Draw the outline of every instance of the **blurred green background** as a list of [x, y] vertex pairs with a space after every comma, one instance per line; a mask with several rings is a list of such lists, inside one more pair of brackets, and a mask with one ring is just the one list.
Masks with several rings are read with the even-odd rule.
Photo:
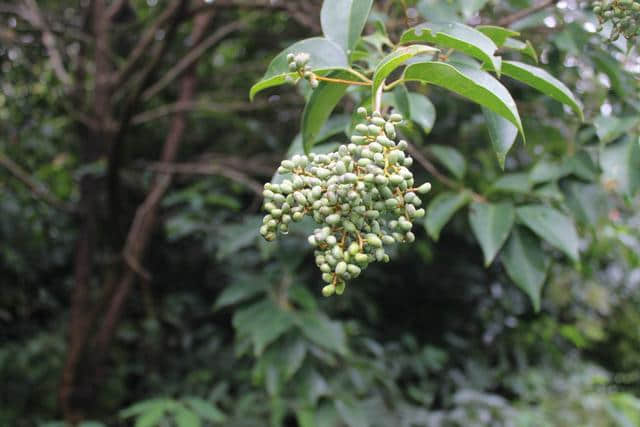
[[[510, 79], [505, 82], [516, 98], [527, 134], [526, 146], [519, 139], [501, 172], [479, 108], [438, 88], [421, 88], [436, 110], [406, 132], [417, 148], [438, 165], [430, 143], [457, 149], [466, 167], [462, 184], [490, 197], [499, 194], [517, 201], [543, 200], [572, 214], [580, 234], [581, 261], [576, 263], [553, 251], [538, 313], [524, 293], [510, 281], [500, 263], [484, 268], [481, 248], [472, 236], [466, 213], [458, 212], [435, 243], [420, 224], [414, 228], [416, 243], [396, 248], [389, 264], [373, 265], [338, 297], [322, 298], [322, 283], [305, 236], [312, 225], [305, 223], [271, 244], [259, 238], [261, 191], [298, 133], [308, 87], [280, 86], [248, 100], [249, 87], [263, 75], [273, 55], [298, 40], [320, 34], [320, 1], [180, 0], [22, 0], [0, 4], [0, 426], [304, 426], [640, 426], [640, 176], [640, 113], [638, 44], [595, 32], [597, 21], [587, 2], [508, 0], [376, 0], [364, 34], [375, 34], [376, 22], [383, 22], [394, 42], [403, 30], [425, 20], [452, 20], [473, 24], [501, 23], [517, 30], [536, 48], [541, 66], [568, 85], [584, 103], [584, 124], [555, 102]], [[584, 152], [593, 167], [576, 174], [559, 167]], [[343, 127], [325, 133], [324, 142], [346, 142]], [[339, 106], [338, 114], [350, 114], [355, 102], [349, 97]], [[417, 183], [434, 178], [415, 164]]]

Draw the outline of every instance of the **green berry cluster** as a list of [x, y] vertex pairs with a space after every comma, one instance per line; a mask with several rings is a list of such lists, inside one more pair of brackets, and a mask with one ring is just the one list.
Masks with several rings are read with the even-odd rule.
[[326, 284], [322, 290], [323, 295], [343, 294], [347, 280], [355, 278], [373, 261], [388, 262], [389, 258], [384, 245], [415, 241], [415, 236], [411, 231], [414, 220], [426, 215], [418, 195], [427, 193], [432, 188], [428, 182], [414, 188], [414, 178], [409, 168], [414, 160], [404, 152], [408, 145], [403, 139], [397, 142], [396, 127], [403, 119], [400, 114], [392, 114], [387, 121], [376, 111], [370, 117], [365, 108], [358, 108], [362, 121], [355, 128], [350, 144], [340, 146], [336, 152], [325, 154], [296, 155], [282, 162], [277, 172], [288, 177], [279, 184], [267, 183], [264, 187], [264, 208], [268, 213], [264, 218], [260, 233], [268, 241], [275, 240], [277, 232], [287, 234], [290, 223], [302, 220], [307, 215], [312, 217], [319, 226], [307, 239], [315, 249], [315, 260]]
[[287, 58], [289, 71], [298, 73], [300, 77], [306, 79], [309, 83], [314, 90], [318, 85], [318, 81], [315, 74], [311, 70], [310, 64], [308, 64], [310, 57], [309, 53], [301, 52], [296, 54], [292, 53], [288, 53]]
[[598, 31], [602, 31], [602, 24], [607, 21], [611, 21], [613, 26], [611, 37], [612, 40], [617, 40], [621, 34], [626, 38], [630, 39], [640, 35], [640, 0], [605, 0], [601, 1], [593, 1], [593, 8], [595, 14], [596, 14], [599, 22]]

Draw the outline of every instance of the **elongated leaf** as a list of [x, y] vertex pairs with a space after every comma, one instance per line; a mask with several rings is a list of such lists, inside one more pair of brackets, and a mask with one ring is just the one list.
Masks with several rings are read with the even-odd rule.
[[512, 204], [508, 202], [502, 203], [473, 203], [469, 210], [469, 220], [473, 232], [481, 246], [484, 255], [485, 267], [489, 266], [509, 235], [515, 220], [515, 210]]
[[511, 37], [517, 37], [521, 34], [519, 32], [506, 28], [498, 26], [488, 25], [482, 25], [474, 28], [481, 32], [488, 37], [499, 47], [503, 46], [507, 39]]
[[562, 251], [574, 261], [578, 261], [579, 257], [579, 240], [573, 221], [567, 216], [554, 208], [544, 205], [529, 205], [516, 208], [516, 212], [520, 221], [540, 237], [556, 248]]
[[506, 156], [515, 142], [518, 132], [517, 127], [501, 116], [485, 107], [482, 107], [483, 114], [485, 118], [493, 148], [496, 154], [501, 169], [504, 169], [506, 158]]
[[324, 0], [322, 5], [320, 19], [323, 32], [326, 37], [342, 47], [343, 50], [348, 53], [354, 48], [363, 30], [372, 6], [374, 0]]
[[135, 427], [152, 427], [157, 426], [160, 421], [164, 418], [165, 412], [165, 408], [161, 406], [157, 406], [150, 409], [136, 418]]
[[175, 421], [177, 427], [200, 427], [202, 424], [201, 420], [196, 413], [189, 409], [183, 406], [179, 406], [175, 413]]
[[526, 173], [513, 173], [511, 174], [504, 174], [493, 183], [492, 187], [492, 191], [496, 191], [512, 193], [528, 193], [531, 189], [531, 183], [529, 180], [529, 175]]
[[361, 406], [354, 402], [341, 400], [335, 400], [335, 406], [338, 412], [348, 427], [367, 427], [370, 425], [367, 419], [364, 411]]
[[299, 53], [304, 52], [310, 54], [309, 64], [312, 70], [317, 73], [321, 73], [348, 67], [348, 60], [346, 54], [340, 46], [326, 38], [316, 37], [303, 40], [296, 43], [279, 53], [271, 62], [261, 80], [254, 84], [250, 90], [250, 100], [259, 92], [267, 88], [284, 84], [287, 80], [287, 76], [292, 79], [297, 78], [297, 73], [289, 73], [287, 57], [288, 53]]
[[465, 191], [458, 193], [444, 192], [440, 194], [432, 200], [428, 207], [425, 222], [425, 227], [428, 233], [434, 240], [438, 240], [441, 230], [456, 212], [471, 200], [470, 192]]
[[166, 410], [169, 406], [170, 399], [166, 398], [153, 398], [136, 403], [120, 411], [119, 416], [122, 418], [127, 418], [131, 417], [135, 415], [139, 415], [150, 411], [156, 408], [160, 408], [162, 411]]
[[523, 63], [515, 61], [503, 61], [503, 73], [508, 76], [518, 80], [534, 88], [556, 100], [570, 107], [579, 117], [582, 122], [584, 119], [582, 104], [578, 100], [565, 85], [543, 69]]
[[491, 39], [481, 32], [473, 28], [460, 23], [453, 23], [431, 22], [414, 27], [404, 32], [399, 43], [421, 42], [433, 43], [442, 46], [455, 49], [481, 60], [499, 75], [501, 70], [501, 58], [493, 55], [498, 47]]
[[[302, 117], [301, 129], [304, 149], [305, 153], [309, 153], [319, 134], [333, 110], [345, 93], [348, 87], [347, 85], [338, 84], [327, 82], [320, 82], [317, 88], [313, 91], [306, 104]], [[333, 78], [343, 79], [348, 77], [348, 73], [343, 71], [337, 71], [328, 75]]]
[[266, 285], [264, 281], [256, 280], [252, 277], [244, 277], [239, 280], [227, 286], [217, 299], [213, 308], [215, 310], [244, 301], [266, 291]]
[[410, 59], [419, 54], [436, 52], [437, 50], [428, 46], [416, 45], [411, 45], [413, 46], [401, 47], [392, 52], [384, 58], [382, 60], [375, 69], [373, 77], [372, 94], [372, 98], [376, 95], [378, 88], [383, 84], [385, 79], [397, 68]]
[[193, 397], [184, 399], [184, 400], [202, 419], [216, 423], [224, 422], [226, 418], [225, 414], [212, 403], [200, 398]]
[[341, 323], [330, 320], [327, 316], [319, 312], [307, 312], [305, 313], [300, 313], [296, 319], [297, 324], [308, 339], [326, 349], [331, 350], [339, 354], [345, 355], [347, 352], [346, 337]]
[[445, 63], [429, 61], [410, 65], [405, 69], [404, 78], [408, 80], [412, 80], [435, 84], [457, 93], [491, 110], [505, 118], [515, 125], [524, 137], [524, 133], [515, 102], [505, 87], [488, 73], [465, 66], [460, 65], [454, 66]]
[[436, 112], [435, 108], [429, 99], [422, 94], [410, 92], [408, 98], [409, 98], [410, 114], [409, 113], [410, 120], [419, 125], [426, 134], [430, 133], [436, 119]]
[[539, 62], [537, 53], [535, 49], [529, 40], [523, 42], [514, 38], [508, 38], [502, 46], [502, 48], [519, 52], [530, 57], [537, 63]]
[[454, 148], [446, 146], [433, 144], [429, 146], [429, 149], [434, 156], [459, 180], [463, 178], [466, 172], [466, 160], [459, 151]]
[[519, 287], [528, 295], [536, 311], [540, 310], [540, 304], [542, 288], [550, 265], [550, 258], [542, 249], [539, 239], [526, 230], [516, 226], [504, 249], [501, 259], [509, 276], [515, 283]]
[[231, 322], [240, 336], [249, 336], [254, 346], [254, 354], [257, 356], [261, 354], [268, 345], [274, 341], [293, 326], [293, 320], [290, 314], [276, 307], [269, 299], [252, 305], [244, 309], [236, 311]]
[[541, 160], [533, 167], [529, 174], [529, 179], [531, 183], [536, 184], [553, 181], [571, 174], [571, 165], [567, 162], [562, 163], [553, 161]]

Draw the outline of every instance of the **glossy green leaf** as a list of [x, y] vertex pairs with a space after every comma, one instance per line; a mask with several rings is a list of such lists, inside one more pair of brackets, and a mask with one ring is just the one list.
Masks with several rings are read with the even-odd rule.
[[555, 161], [542, 160], [537, 162], [529, 173], [529, 179], [531, 183], [536, 184], [557, 180], [570, 174], [571, 172], [570, 164], [567, 162], [563, 162], [563, 163]]
[[512, 204], [508, 202], [501, 203], [474, 203], [470, 206], [469, 213], [469, 219], [472, 231], [480, 244], [484, 255], [485, 267], [489, 266], [509, 235], [515, 220], [515, 210]]
[[412, 80], [435, 84], [457, 93], [491, 110], [505, 118], [515, 125], [524, 137], [524, 133], [515, 102], [505, 87], [488, 73], [465, 66], [459, 65], [455, 67], [446, 63], [430, 61], [407, 66], [404, 76], [406, 80]]
[[425, 224], [426, 231], [434, 240], [438, 241], [441, 230], [457, 211], [467, 204], [471, 199], [471, 194], [467, 191], [463, 191], [458, 193], [446, 192], [441, 193], [432, 200], [427, 209]]
[[492, 146], [496, 154], [501, 169], [504, 169], [506, 158], [506, 156], [514, 144], [518, 133], [518, 128], [509, 121], [498, 114], [483, 106], [482, 109], [483, 113], [488, 130]]
[[513, 231], [502, 253], [501, 259], [509, 276], [515, 283], [519, 287], [525, 292], [530, 299], [536, 311], [539, 311], [542, 289], [551, 261], [549, 256], [542, 249], [540, 240], [525, 229], [517, 226]]
[[418, 93], [410, 92], [408, 97], [410, 109], [410, 120], [414, 122], [421, 127], [425, 134], [430, 134], [436, 119], [436, 111], [434, 106], [429, 99], [429, 98], [424, 95]]
[[198, 415], [202, 419], [216, 423], [220, 423], [224, 422], [226, 418], [225, 414], [212, 403], [200, 398], [193, 397], [184, 399], [184, 400]]
[[433, 144], [428, 147], [433, 156], [451, 172], [457, 179], [461, 180], [464, 176], [466, 172], [466, 161], [463, 155], [459, 151], [454, 148], [447, 146]]
[[176, 409], [175, 414], [175, 421], [177, 427], [201, 427], [202, 423], [200, 419], [196, 413], [189, 409], [183, 406], [181, 406]]
[[169, 407], [169, 399], [165, 398], [156, 398], [152, 399], [144, 400], [128, 407], [119, 412], [119, 416], [122, 418], [127, 418], [149, 412], [157, 408], [159, 408], [163, 411]]
[[377, 66], [373, 75], [372, 96], [374, 98], [380, 86], [384, 84], [385, 79], [396, 69], [408, 60], [419, 54], [432, 53], [436, 52], [437, 50], [428, 46], [416, 45], [411, 45], [413, 46], [400, 47], [386, 56]]
[[400, 43], [421, 42], [431, 43], [448, 48], [452, 48], [476, 58], [488, 65], [491, 69], [500, 74], [501, 68], [501, 58], [493, 55], [498, 47], [491, 39], [481, 32], [473, 28], [460, 23], [449, 23], [429, 22], [414, 27], [404, 32], [401, 37]]
[[491, 188], [492, 192], [521, 193], [528, 193], [531, 189], [531, 183], [529, 179], [529, 175], [526, 173], [512, 173], [508, 174], [504, 174], [494, 182]]
[[535, 49], [529, 40], [525, 42], [512, 38], [508, 38], [501, 47], [505, 49], [516, 51], [528, 56], [538, 63], [539, 61], [537, 53]]
[[603, 149], [601, 159], [601, 166], [603, 171], [602, 178], [605, 187], [613, 189], [619, 193], [632, 197], [640, 188], [640, 139], [629, 137], [624, 140], [614, 145], [608, 146]]
[[347, 353], [346, 338], [343, 328], [340, 322], [333, 321], [324, 314], [320, 312], [306, 312], [299, 314], [296, 318], [297, 324], [308, 339], [326, 349], [344, 355]]
[[317, 73], [327, 72], [332, 70], [344, 68], [348, 68], [348, 60], [346, 54], [340, 46], [326, 38], [316, 37], [300, 41], [292, 45], [278, 54], [271, 62], [261, 80], [254, 84], [250, 90], [250, 100], [259, 92], [270, 87], [281, 85], [287, 82], [287, 75], [291, 79], [295, 79], [298, 77], [296, 73], [290, 73], [288, 67], [287, 55], [290, 53], [296, 53], [305, 52], [310, 55], [309, 64], [312, 70]]
[[523, 63], [515, 61], [503, 61], [503, 73], [508, 76], [518, 80], [534, 88], [556, 100], [568, 106], [578, 115], [581, 120], [584, 120], [582, 105], [566, 86], [561, 82], [543, 69]]
[[146, 411], [136, 418], [135, 427], [153, 427], [158, 425], [160, 421], [164, 418], [165, 414], [165, 406], [155, 406]]
[[282, 310], [276, 306], [269, 300], [264, 300], [241, 310], [236, 311], [233, 316], [232, 323], [240, 336], [247, 336], [251, 339], [254, 349], [254, 355], [259, 356], [268, 345], [277, 339], [294, 325], [293, 319], [289, 313]]
[[349, 401], [345, 400], [335, 400], [335, 406], [337, 410], [345, 424], [349, 427], [367, 427], [370, 425], [367, 419], [364, 411], [361, 406], [356, 402]]
[[517, 37], [521, 34], [519, 32], [506, 28], [498, 26], [490, 25], [481, 25], [474, 28], [479, 31], [488, 37], [499, 47], [503, 46], [507, 39], [511, 37]]
[[325, 37], [333, 41], [340, 46], [346, 52], [351, 51], [356, 44], [364, 28], [374, 0], [324, 0], [321, 8], [320, 19], [323, 33]]
[[529, 205], [518, 207], [516, 211], [518, 219], [541, 238], [545, 240], [553, 246], [562, 251], [574, 261], [579, 261], [579, 238], [574, 224], [570, 217], [554, 208], [544, 205]]
[[214, 311], [246, 300], [266, 291], [266, 287], [264, 282], [251, 277], [246, 277], [232, 283], [225, 288], [216, 301], [214, 307]]
[[[328, 82], [320, 82], [317, 88], [313, 90], [306, 104], [302, 117], [301, 129], [304, 152], [309, 154], [317, 138], [332, 112], [347, 91], [348, 85], [337, 84]], [[337, 71], [329, 74], [330, 77], [341, 79], [348, 78], [348, 73], [343, 71]]]

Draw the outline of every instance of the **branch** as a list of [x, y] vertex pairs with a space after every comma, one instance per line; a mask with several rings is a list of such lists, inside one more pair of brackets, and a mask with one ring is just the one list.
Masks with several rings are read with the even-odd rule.
[[221, 27], [212, 34], [197, 45], [190, 51], [156, 83], [143, 92], [142, 99], [147, 100], [152, 97], [181, 75], [203, 55], [208, 49], [216, 44], [222, 39], [232, 32], [244, 27], [244, 22], [234, 21]]
[[[144, 201], [137, 209], [132, 223], [129, 229], [122, 253], [126, 261], [123, 273], [114, 296], [106, 310], [104, 319], [96, 335], [95, 350], [98, 357], [97, 367], [99, 371], [96, 377], [101, 378], [101, 362], [115, 332], [116, 327], [135, 278], [139, 275], [144, 279], [150, 277], [141, 264], [141, 260], [148, 245], [156, 220], [158, 208], [162, 199], [172, 182], [171, 174], [156, 176]], [[188, 124], [184, 114], [178, 114], [173, 117], [170, 128], [165, 140], [161, 158], [162, 162], [172, 162], [176, 156]], [[194, 97], [196, 86], [196, 78], [195, 67], [190, 67], [181, 82], [179, 102], [189, 101]], [[197, 42], [202, 38], [211, 19], [211, 15], [203, 15], [196, 18], [191, 37]]]
[[244, 185], [258, 196], [262, 196], [263, 189], [263, 185], [259, 182], [253, 179], [246, 174], [237, 170], [221, 164], [209, 163], [169, 163], [158, 162], [149, 164], [148, 169], [159, 173], [166, 174], [206, 175], [221, 176]]
[[162, 14], [151, 24], [140, 39], [138, 43], [133, 49], [125, 63], [113, 77], [113, 83], [116, 88], [118, 86], [127, 79], [134, 70], [138, 62], [147, 50], [150, 44], [155, 40], [155, 36], [159, 28], [169, 22], [181, 5], [181, 1], [174, 1], [172, 5], [166, 8]]
[[[409, 144], [407, 150], [410, 155], [428, 172], [447, 187], [458, 191], [464, 189], [463, 185], [452, 180], [440, 172], [434, 164], [430, 161], [418, 150], [411, 144]], [[486, 202], [486, 198], [478, 193], [471, 191], [471, 194], [474, 201], [481, 202]]]
[[31, 192], [35, 197], [40, 199], [55, 208], [68, 213], [75, 213], [76, 211], [75, 207], [62, 201], [52, 194], [48, 188], [42, 183], [36, 180], [25, 170], [11, 159], [2, 153], [0, 153], [0, 165], [7, 169], [11, 174], [29, 188]]
[[439, 171], [435, 165], [430, 161], [418, 150], [411, 144], [409, 144], [407, 150], [407, 151], [423, 168], [446, 186], [452, 189], [459, 189], [460, 187], [456, 182], [447, 177]]
[[502, 18], [498, 21], [497, 25], [505, 27], [509, 26], [515, 22], [520, 20], [528, 16], [536, 13], [548, 7], [556, 4], [560, 0], [544, 0], [538, 4], [528, 8], [520, 10], [510, 15], [506, 16]]
[[230, 102], [225, 104], [205, 101], [189, 101], [185, 102], [178, 102], [165, 105], [139, 113], [132, 117], [131, 124], [140, 124], [161, 118], [173, 114], [183, 112], [199, 112], [222, 113], [231, 113], [253, 111], [272, 106], [273, 104], [267, 101], [252, 103], [240, 102]]
[[70, 86], [73, 81], [63, 65], [62, 56], [56, 45], [56, 40], [41, 12], [35, 0], [25, 0], [25, 7], [19, 15], [27, 21], [42, 33], [42, 41], [50, 58], [53, 70], [60, 81], [66, 86]]
[[321, 30], [318, 20], [311, 18], [319, 15], [318, 10], [312, 10], [313, 6], [303, 2], [299, 2], [288, 0], [281, 0], [277, 1], [271, 0], [219, 0], [209, 3], [205, 3], [200, 0], [201, 4], [198, 5], [189, 10], [187, 14], [191, 16], [213, 9], [220, 8], [229, 8], [234, 7], [277, 9], [287, 11], [295, 21], [317, 33]]

